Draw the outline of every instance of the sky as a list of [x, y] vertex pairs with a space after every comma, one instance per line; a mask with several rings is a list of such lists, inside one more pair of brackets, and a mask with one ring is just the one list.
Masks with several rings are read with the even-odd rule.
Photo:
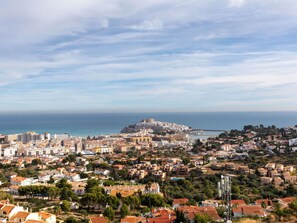
[[296, 0], [125, 0], [0, 0], [0, 112], [169, 112], [222, 111], [277, 111], [282, 110], [297, 111], [297, 7]]

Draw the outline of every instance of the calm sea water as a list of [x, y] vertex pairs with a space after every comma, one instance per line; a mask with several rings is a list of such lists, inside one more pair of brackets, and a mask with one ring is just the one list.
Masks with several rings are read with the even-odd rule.
[[91, 114], [0, 114], [0, 133], [4, 134], [19, 133], [29, 131], [34, 131], [40, 133], [47, 132], [52, 133], [68, 133], [77, 136], [91, 136], [103, 134], [117, 133], [124, 127], [137, 122], [144, 118], [154, 118], [161, 121], [174, 122], [180, 124], [184, 124], [199, 129], [210, 129], [214, 130], [218, 129], [222, 130], [241, 129], [248, 124], [258, 125], [262, 124], [267, 126], [273, 124], [279, 127], [293, 126], [297, 124], [297, 112], [201, 112], [197, 113], [131, 113]]

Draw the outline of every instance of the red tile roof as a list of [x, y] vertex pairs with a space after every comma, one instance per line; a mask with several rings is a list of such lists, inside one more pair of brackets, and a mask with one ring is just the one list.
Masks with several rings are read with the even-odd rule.
[[173, 199], [173, 204], [186, 204], [189, 200], [186, 198], [181, 198], [177, 199]]
[[217, 212], [215, 208], [211, 206], [204, 207], [192, 206], [181, 206], [177, 209], [183, 212], [190, 220], [193, 219], [194, 219], [195, 215], [199, 214], [200, 215], [206, 215], [210, 217], [214, 220], [216, 221], [221, 220], [221, 219]]
[[266, 214], [261, 206], [255, 205], [240, 205], [238, 206], [234, 208], [233, 207], [233, 212], [235, 213], [239, 213], [245, 216], [265, 216]]
[[243, 200], [231, 200], [231, 205], [246, 205], [246, 202]]
[[93, 216], [91, 217], [90, 218], [90, 223], [108, 223], [109, 222], [108, 219], [102, 216]]
[[121, 223], [133, 223], [146, 222], [146, 218], [133, 216], [126, 216], [125, 218], [121, 219]]

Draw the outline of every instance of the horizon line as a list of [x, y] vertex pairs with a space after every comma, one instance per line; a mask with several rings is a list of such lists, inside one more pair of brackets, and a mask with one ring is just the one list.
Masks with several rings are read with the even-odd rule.
[[246, 112], [255, 113], [263, 113], [267, 112], [272, 113], [277, 113], [279, 112], [284, 113], [282, 112], [289, 113], [293, 113], [297, 112], [297, 110], [227, 110], [215, 111], [211, 110], [207, 111], [199, 110], [201, 111], [85, 111], [81, 110], [83, 111], [0, 111], [0, 115], [7, 115], [11, 114], [11, 115], [32, 114], [83, 114], [133, 114], [153, 114], [162, 113], [166, 114], [166, 113], [170, 114], [170, 113], [174, 114], [183, 113], [248, 113]]

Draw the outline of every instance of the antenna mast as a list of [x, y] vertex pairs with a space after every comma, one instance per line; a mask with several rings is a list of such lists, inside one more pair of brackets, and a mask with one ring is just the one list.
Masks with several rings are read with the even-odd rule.
[[225, 176], [221, 175], [221, 180], [222, 181], [218, 182], [218, 191], [219, 197], [226, 201], [227, 206], [226, 221], [228, 223], [232, 223], [232, 219], [231, 202], [231, 177], [229, 176]]

